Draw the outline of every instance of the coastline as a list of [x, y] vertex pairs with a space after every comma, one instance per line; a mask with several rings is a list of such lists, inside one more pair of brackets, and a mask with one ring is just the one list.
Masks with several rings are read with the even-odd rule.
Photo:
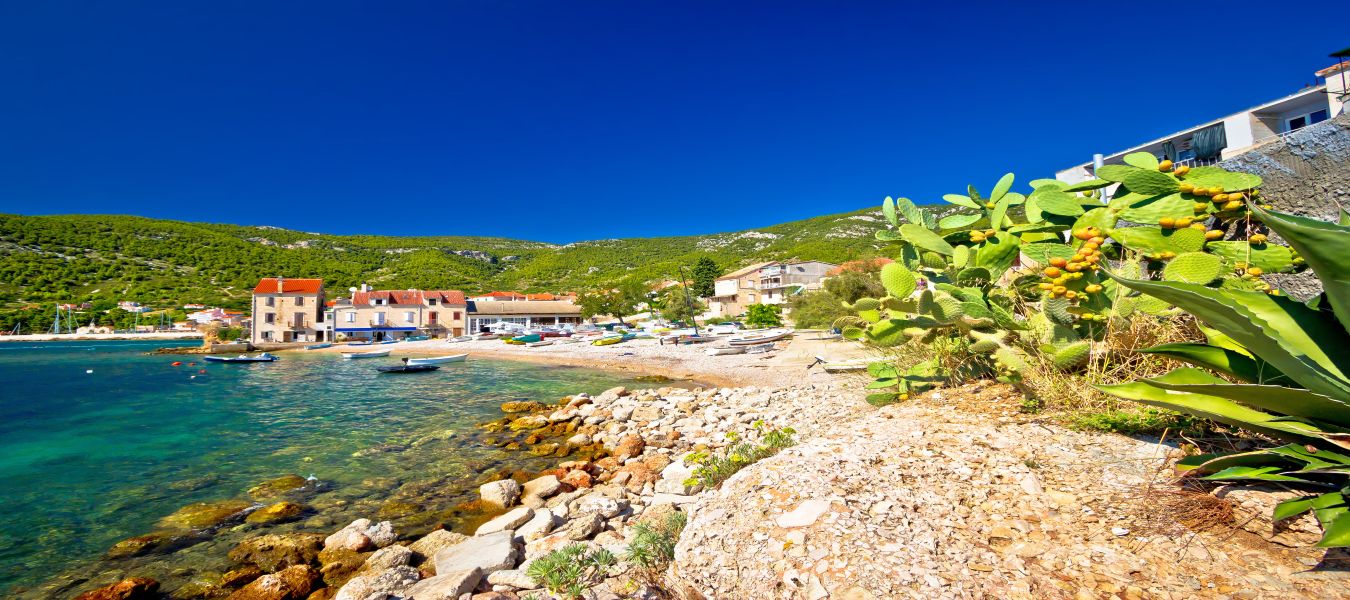
[[172, 340], [183, 340], [202, 339], [203, 334], [199, 332], [153, 332], [155, 333], [117, 334], [32, 334], [8, 335], [0, 336], [0, 343], [8, 342], [63, 341], [97, 341]]

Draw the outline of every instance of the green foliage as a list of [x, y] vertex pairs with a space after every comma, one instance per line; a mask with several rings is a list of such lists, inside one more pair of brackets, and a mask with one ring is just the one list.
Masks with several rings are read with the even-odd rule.
[[1257, 209], [1251, 213], [1305, 257], [1324, 286], [1324, 300], [1311, 307], [1279, 295], [1226, 287], [1213, 288], [1187, 281], [1153, 281], [1116, 276], [1122, 285], [1151, 295], [1187, 311], [1214, 329], [1207, 331], [1208, 344], [1173, 344], [1150, 351], [1218, 371], [1240, 383], [1213, 375], [1203, 368], [1183, 367], [1158, 377], [1098, 388], [1110, 394], [1242, 428], [1289, 443], [1285, 446], [1237, 454], [1192, 456], [1179, 465], [1190, 475], [1212, 480], [1278, 481], [1313, 493], [1281, 504], [1276, 510], [1277, 520], [1312, 510], [1325, 530], [1320, 547], [1350, 546], [1350, 516], [1344, 494], [1350, 481], [1350, 378], [1350, 358], [1342, 351], [1350, 345], [1350, 246], [1350, 227]]
[[1076, 415], [1070, 420], [1070, 425], [1076, 429], [1135, 435], [1162, 435], [1165, 431], [1178, 432], [1189, 435], [1203, 434], [1208, 429], [1206, 420], [1172, 411], [1153, 408], [1146, 408], [1140, 411], [1110, 410], [1084, 413]]
[[659, 588], [663, 579], [662, 575], [674, 557], [675, 547], [687, 522], [687, 515], [682, 512], [671, 512], [658, 524], [639, 523], [634, 526], [633, 537], [624, 556], [625, 561], [633, 565], [644, 584]]
[[683, 285], [674, 285], [663, 290], [654, 303], [659, 310], [662, 317], [667, 320], [674, 321], [692, 322], [695, 317], [707, 309], [707, 306], [690, 288], [687, 292]]
[[713, 259], [703, 255], [692, 269], [692, 276], [691, 291], [696, 297], [703, 298], [712, 297], [715, 292], [715, 280], [722, 274], [722, 270]]
[[795, 430], [790, 427], [779, 428], [766, 425], [763, 421], [755, 421], [752, 426], [752, 439], [741, 440], [735, 432], [728, 434], [728, 439], [733, 444], [720, 453], [693, 452], [685, 458], [686, 464], [697, 465], [690, 480], [686, 481], [686, 485], [702, 485], [709, 488], [715, 487], [745, 467], [795, 444]]
[[611, 316], [623, 323], [624, 317], [638, 313], [640, 309], [648, 300], [648, 290], [645, 284], [635, 278], [627, 278], [618, 282], [613, 288], [589, 291], [578, 294], [577, 303], [581, 308], [582, 316], [588, 318], [599, 316]]
[[880, 281], [877, 270], [846, 270], [836, 275], [824, 280], [823, 289], [839, 300], [851, 304], [862, 298], [873, 298], [885, 295], [885, 290]]
[[808, 329], [824, 329], [833, 328], [840, 319], [854, 314], [834, 295], [825, 290], [817, 290], [796, 295], [789, 298], [788, 304], [795, 328]]
[[612, 553], [602, 548], [591, 550], [581, 544], [571, 544], [561, 549], [553, 551], [531, 563], [527, 570], [527, 575], [542, 585], [549, 593], [567, 600], [575, 600], [583, 598], [588, 589], [603, 580], [608, 570], [618, 562]]
[[777, 305], [754, 304], [748, 306], [745, 320], [745, 324], [750, 328], [755, 328], [778, 327], [782, 325], [782, 321], [780, 315], [781, 307]]

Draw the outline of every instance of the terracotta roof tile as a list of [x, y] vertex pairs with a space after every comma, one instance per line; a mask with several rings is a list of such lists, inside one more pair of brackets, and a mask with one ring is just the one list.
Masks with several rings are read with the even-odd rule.
[[261, 293], [297, 293], [316, 294], [322, 289], [323, 279], [295, 279], [283, 278], [283, 289], [278, 290], [277, 278], [263, 278], [252, 291], [256, 294]]

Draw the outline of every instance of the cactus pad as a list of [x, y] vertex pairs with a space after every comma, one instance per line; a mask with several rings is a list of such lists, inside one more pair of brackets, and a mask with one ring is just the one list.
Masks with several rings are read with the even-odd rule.
[[1043, 303], [1043, 308], [1046, 315], [1050, 320], [1056, 323], [1067, 325], [1074, 323], [1075, 319], [1073, 314], [1069, 312], [1070, 302], [1064, 298], [1046, 298]]
[[1290, 248], [1270, 243], [1252, 246], [1246, 241], [1214, 241], [1207, 244], [1207, 250], [1224, 258], [1233, 263], [1244, 262], [1272, 273], [1286, 270], [1293, 265], [1292, 260], [1293, 256]]
[[878, 309], [880, 305], [880, 301], [873, 298], [859, 298], [854, 304], [852, 308], [857, 311], [869, 311]]
[[[1175, 219], [1194, 216], [1194, 199], [1189, 199], [1178, 193], [1159, 196], [1153, 196], [1134, 202], [1119, 212], [1119, 218], [1130, 222], [1148, 225], [1154, 225], [1162, 218], [1170, 218]], [[1161, 173], [1156, 173], [1164, 177], [1168, 177]]]
[[1147, 254], [1158, 254], [1171, 251], [1177, 254], [1200, 251], [1205, 245], [1204, 233], [1193, 228], [1175, 229], [1161, 229], [1156, 226], [1144, 226], [1140, 227], [1125, 227], [1108, 230], [1109, 236], [1130, 249]]
[[1123, 185], [1132, 192], [1153, 196], [1165, 194], [1172, 194], [1178, 190], [1179, 183], [1173, 176], [1154, 170], [1144, 170], [1140, 169], [1128, 174], [1124, 177]]
[[881, 282], [889, 294], [893, 297], [901, 299], [907, 298], [912, 295], [916, 288], [916, 279], [913, 273], [898, 263], [888, 263], [881, 268], [880, 277]]
[[1079, 341], [1054, 348], [1049, 356], [1053, 365], [1060, 370], [1071, 370], [1081, 366], [1088, 361], [1091, 351], [1091, 344], [1086, 341]]
[[936, 270], [943, 270], [947, 268], [947, 262], [943, 256], [935, 252], [928, 251], [922, 253], [920, 261], [923, 267]]
[[1200, 284], [1206, 284], [1216, 279], [1221, 275], [1223, 268], [1223, 260], [1218, 256], [1202, 252], [1188, 252], [1179, 255], [1169, 261], [1163, 269], [1163, 280]]

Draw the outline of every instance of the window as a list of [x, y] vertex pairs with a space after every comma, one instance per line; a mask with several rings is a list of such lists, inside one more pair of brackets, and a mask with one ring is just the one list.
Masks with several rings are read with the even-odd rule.
[[270, 331], [263, 331], [261, 334], [261, 338], [266, 341], [270, 341], [272, 338], [272, 332]]
[[270, 296], [265, 298], [265, 306], [270, 307], [276, 306], [275, 305], [275, 298]]
[[453, 319], [456, 320], [460, 320], [461, 318], [461, 314], [459, 311], [455, 311], [454, 313], [453, 311]]
[[1286, 119], [1286, 132], [1290, 132], [1295, 131], [1309, 125], [1321, 122], [1327, 120], [1329, 114], [1327, 109], [1320, 109], [1309, 113]]
[[385, 325], [385, 312], [377, 312], [374, 316], [374, 321], [376, 325]]
[[436, 324], [438, 321], [438, 313], [435, 311], [431, 311], [429, 314], [429, 324]]
[[296, 297], [295, 300], [295, 305], [298, 306], [303, 306], [304, 304], [304, 297]]
[[433, 298], [429, 298], [427, 301], [429, 306], [436, 306], [437, 304], [437, 299]]
[[275, 324], [275, 313], [265, 313], [264, 318], [264, 322], [267, 324]]
[[380, 298], [378, 298], [374, 300], [374, 305], [379, 306], [384, 305], [384, 299]]
[[413, 323], [415, 320], [415, 313], [411, 311], [406, 311], [404, 314], [405, 322], [409, 323]]
[[356, 316], [355, 312], [348, 312], [344, 314], [346, 318], [344, 322], [351, 323], [355, 323], [355, 316]]

